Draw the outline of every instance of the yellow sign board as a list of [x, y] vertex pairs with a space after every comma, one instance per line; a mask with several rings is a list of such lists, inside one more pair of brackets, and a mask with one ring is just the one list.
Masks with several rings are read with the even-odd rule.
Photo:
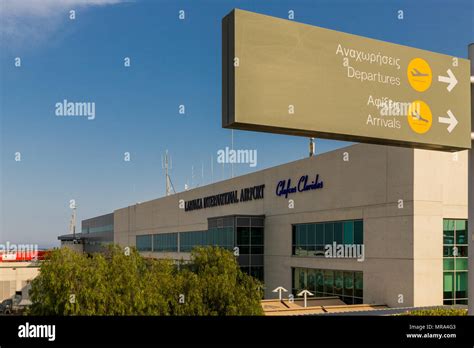
[[470, 92], [470, 66], [468, 60], [317, 27], [236, 9], [223, 19], [223, 127], [295, 135], [453, 151], [471, 148]]

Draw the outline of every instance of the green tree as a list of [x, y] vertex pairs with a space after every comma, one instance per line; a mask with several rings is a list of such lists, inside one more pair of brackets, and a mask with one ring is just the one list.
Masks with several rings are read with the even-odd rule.
[[[204, 248], [196, 248], [192, 251], [190, 268], [195, 275], [196, 273], [198, 283], [196, 287], [200, 292], [199, 296], [202, 300], [203, 315], [258, 315], [263, 314], [260, 302], [263, 296], [261, 283], [241, 271], [235, 258], [232, 253], [224, 249], [215, 247], [208, 247]], [[202, 314], [200, 313], [188, 313], [191, 314]]]
[[55, 249], [42, 264], [39, 276], [33, 280], [30, 295], [32, 303], [28, 313], [36, 315], [215, 315], [255, 315], [262, 314], [260, 300], [262, 296], [261, 285], [257, 280], [241, 272], [233, 254], [221, 248], [198, 248], [191, 253], [191, 262], [177, 264], [169, 260], [144, 259], [133, 247], [128, 253], [118, 246], [112, 246], [105, 253], [89, 255], [78, 253], [66, 248]]

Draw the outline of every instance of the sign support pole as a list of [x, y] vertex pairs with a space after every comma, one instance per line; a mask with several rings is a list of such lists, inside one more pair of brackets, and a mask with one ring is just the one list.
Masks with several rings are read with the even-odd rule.
[[471, 70], [470, 68], [471, 94], [471, 148], [468, 152], [468, 253], [469, 257], [468, 272], [468, 315], [474, 315], [474, 43], [471, 43], [468, 47], [468, 56], [470, 60]]

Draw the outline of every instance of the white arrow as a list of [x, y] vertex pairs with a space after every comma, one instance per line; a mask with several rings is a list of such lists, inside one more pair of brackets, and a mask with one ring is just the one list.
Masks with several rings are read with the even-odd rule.
[[307, 295], [312, 296], [313, 296], [313, 294], [307, 290], [304, 290], [302, 291], [298, 294], [296, 295], [300, 296], [304, 296], [304, 306], [306, 309], [307, 305]]
[[281, 302], [282, 298], [282, 291], [285, 292], [287, 292], [287, 290], [281, 286], [278, 287], [271, 291], [274, 292], [278, 292], [279, 294], [279, 299]]
[[438, 122], [439, 120], [439, 123], [447, 124], [449, 125], [447, 129], [450, 134], [458, 124], [458, 121], [454, 115], [450, 110], [447, 111], [448, 117], [439, 117]]
[[438, 80], [439, 82], [448, 83], [447, 90], [450, 92], [456, 86], [458, 81], [453, 73], [449, 68], [447, 71], [448, 76], [438, 76]]

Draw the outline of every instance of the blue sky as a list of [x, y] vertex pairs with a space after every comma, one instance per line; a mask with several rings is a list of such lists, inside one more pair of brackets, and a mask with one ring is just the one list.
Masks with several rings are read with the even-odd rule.
[[[2, 23], [0, 49], [1, 175], [0, 242], [33, 243], [48, 246], [56, 244], [58, 235], [67, 233], [70, 215], [69, 200], [75, 199], [78, 206], [78, 230], [82, 219], [111, 212], [115, 209], [163, 196], [165, 179], [161, 167], [161, 156], [167, 148], [173, 159], [172, 179], [176, 190], [182, 191], [185, 183], [191, 184], [191, 165], [195, 168], [194, 184], [201, 184], [201, 167], [204, 163], [205, 184], [210, 182], [210, 162], [218, 150], [230, 146], [231, 130], [221, 129], [221, 19], [235, 7], [287, 19], [288, 10], [294, 10], [296, 21], [461, 57], [467, 57], [467, 45], [474, 40], [472, 0], [346, 1], [331, 0], [287, 1], [236, 1], [224, 0], [174, 1], [64, 0], [24, 1], [0, 0], [0, 19]], [[234, 167], [237, 175], [307, 157], [307, 138], [240, 131], [234, 131], [234, 148], [258, 150], [258, 166], [238, 165]], [[55, 104], [63, 100], [96, 102], [95, 120], [55, 116]], [[343, 142], [317, 140], [317, 153], [348, 145]], [[214, 179], [229, 178], [230, 169], [214, 163]], [[131, 57], [131, 68], [123, 68], [123, 57]], [[131, 162], [123, 162], [123, 152], [131, 152]], [[178, 20], [178, 10], [185, 10], [186, 20]], [[22, 67], [14, 67], [14, 57], [21, 57]], [[186, 115], [177, 113], [180, 103], [186, 106]], [[76, 20], [68, 19], [70, 9], [76, 10]], [[397, 20], [398, 9], [404, 10], [404, 20]], [[22, 162], [15, 162], [15, 152], [21, 152]]]

